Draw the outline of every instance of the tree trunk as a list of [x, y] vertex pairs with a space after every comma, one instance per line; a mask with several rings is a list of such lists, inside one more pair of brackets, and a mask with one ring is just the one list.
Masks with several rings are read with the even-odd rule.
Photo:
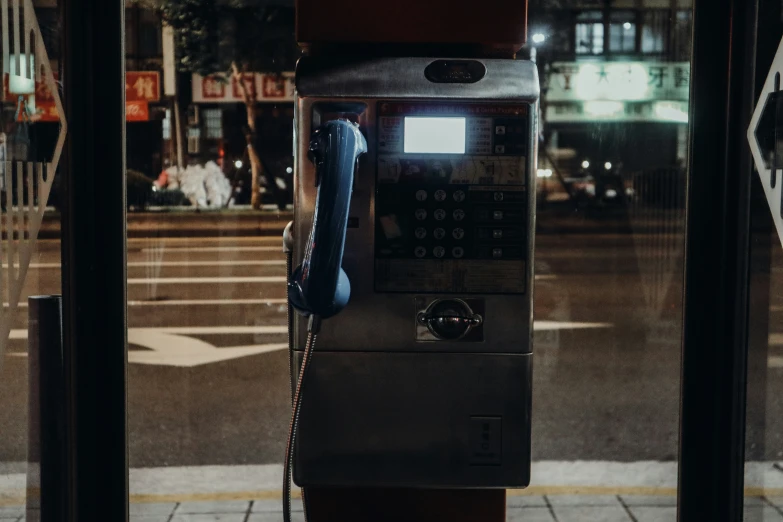
[[[263, 167], [259, 156], [255, 147], [253, 138], [256, 133], [255, 112], [255, 100], [251, 94], [245, 86], [243, 74], [238, 67], [236, 63], [232, 63], [232, 76], [237, 85], [245, 104], [247, 115], [247, 128], [245, 132], [245, 136], [247, 144], [248, 155], [251, 165], [251, 205], [253, 209], [261, 209], [260, 178], [263, 173]], [[271, 191], [275, 187], [270, 187]]]

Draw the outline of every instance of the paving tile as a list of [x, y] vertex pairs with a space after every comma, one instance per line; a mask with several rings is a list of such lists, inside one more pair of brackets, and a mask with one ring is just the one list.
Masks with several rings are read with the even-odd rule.
[[227, 514], [188, 514], [176, 515], [172, 517], [171, 522], [244, 522], [246, 515], [239, 513], [231, 513]]
[[622, 495], [622, 500], [626, 505], [631, 506], [676, 506], [677, 502], [677, 497], [673, 495], [665, 496], [633, 495]]
[[154, 515], [171, 515], [176, 507], [176, 503], [131, 503], [129, 506], [129, 511], [130, 515], [137, 515], [141, 516]]
[[[247, 522], [281, 522], [282, 518], [282, 513], [266, 512], [264, 513], [254, 513], [250, 515]], [[302, 512], [292, 512], [292, 522], [304, 522], [304, 517]]]
[[632, 522], [632, 520], [623, 507], [619, 503], [615, 506], [564, 506], [554, 507], [554, 512], [558, 522]]
[[509, 508], [520, 507], [545, 507], [547, 506], [545, 498], [540, 495], [507, 495], [507, 505]]
[[[251, 512], [254, 513], [268, 513], [273, 512], [282, 513], [282, 499], [259, 499], [261, 500], [254, 500]], [[301, 499], [292, 499], [292, 512], [302, 512], [303, 508]]]
[[[548, 507], [526, 507], [524, 508], [511, 508], [507, 509], [507, 514], [506, 518], [507, 522], [555, 522]], [[270, 521], [262, 521], [265, 522], [272, 522]]]
[[0, 518], [16, 518], [24, 516], [25, 507], [20, 505], [21, 506], [10, 506], [0, 507]]
[[766, 501], [776, 506], [783, 508], [783, 497], [766, 497]]
[[754, 496], [744, 496], [743, 501], [745, 506], [760, 506], [758, 507], [768, 506], [767, 502], [762, 497]]
[[744, 508], [743, 522], [783, 522], [783, 517], [774, 507], [752, 506], [748, 506]]
[[239, 501], [229, 500], [227, 501], [198, 501], [182, 502], [176, 510], [176, 514], [217, 514], [240, 513], [247, 513], [250, 506], [249, 501]]
[[547, 495], [547, 498], [552, 506], [615, 506], [622, 507], [616, 495]]
[[129, 519], [132, 522], [168, 522], [171, 515], [158, 514], [160, 515], [131, 515]]
[[628, 506], [637, 522], [676, 522], [677, 518], [676, 507], [672, 506], [638, 506], [632, 507]]

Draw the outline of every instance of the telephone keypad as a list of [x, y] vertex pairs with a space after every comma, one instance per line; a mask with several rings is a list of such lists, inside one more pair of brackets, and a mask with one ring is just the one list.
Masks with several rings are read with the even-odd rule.
[[399, 233], [390, 235], [382, 228], [377, 230], [376, 241], [378, 246], [376, 250], [378, 258], [407, 259], [478, 259], [491, 260], [524, 259], [526, 250], [525, 242], [527, 235], [525, 228], [527, 209], [526, 191], [517, 187], [509, 187], [486, 185], [420, 185], [381, 184], [377, 193], [377, 213], [395, 220]]

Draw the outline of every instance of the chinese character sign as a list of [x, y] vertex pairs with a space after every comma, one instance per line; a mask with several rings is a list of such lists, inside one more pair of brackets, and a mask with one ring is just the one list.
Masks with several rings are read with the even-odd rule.
[[160, 100], [160, 74], [156, 71], [128, 71], [126, 74], [126, 101], [134, 102], [138, 101], [155, 102]]
[[688, 101], [690, 82], [690, 63], [615, 62], [593, 63], [553, 62], [548, 78], [549, 82], [546, 100], [551, 102], [568, 101], [654, 101], [658, 100], [679, 101]]
[[[294, 75], [291, 71], [277, 75], [271, 74], [248, 73], [243, 75], [244, 85], [251, 98], [258, 102], [286, 102], [294, 100]], [[193, 94], [193, 102], [198, 103], [243, 103], [244, 99], [238, 85], [235, 80], [224, 75], [214, 75], [203, 77], [194, 73], [192, 82]]]

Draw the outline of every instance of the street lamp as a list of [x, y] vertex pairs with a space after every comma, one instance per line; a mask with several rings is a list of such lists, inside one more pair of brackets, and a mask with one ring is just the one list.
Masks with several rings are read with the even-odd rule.
[[546, 36], [542, 33], [534, 33], [532, 37], [532, 42], [535, 44], [541, 44], [546, 40]]

